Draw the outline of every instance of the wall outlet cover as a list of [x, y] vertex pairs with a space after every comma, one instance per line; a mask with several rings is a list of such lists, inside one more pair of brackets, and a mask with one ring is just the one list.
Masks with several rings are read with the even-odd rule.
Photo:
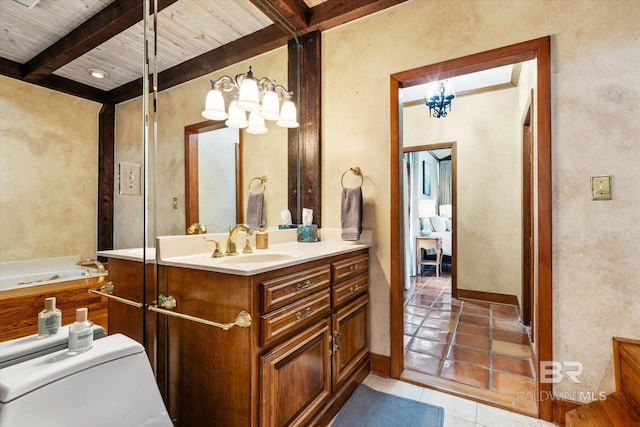
[[122, 195], [134, 195], [138, 196], [141, 195], [141, 165], [139, 164], [127, 163], [119, 162], [119, 193]]

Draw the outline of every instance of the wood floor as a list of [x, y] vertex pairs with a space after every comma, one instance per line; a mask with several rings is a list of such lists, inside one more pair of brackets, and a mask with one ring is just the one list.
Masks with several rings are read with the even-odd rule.
[[513, 411], [537, 417], [537, 408], [534, 398], [536, 394], [530, 341], [528, 330], [520, 324], [516, 306], [453, 299], [451, 295], [451, 275], [446, 273], [438, 278], [431, 274], [411, 278], [413, 287], [405, 293], [404, 318], [404, 371], [401, 377], [408, 381], [450, 391], [466, 397], [508, 408]]

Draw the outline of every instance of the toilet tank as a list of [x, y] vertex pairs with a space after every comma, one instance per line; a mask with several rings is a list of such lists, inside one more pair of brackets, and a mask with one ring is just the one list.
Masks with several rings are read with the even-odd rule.
[[[0, 342], [0, 368], [3, 368], [67, 348], [69, 333], [69, 325], [61, 327], [55, 335], [42, 339], [35, 334], [11, 340]], [[107, 336], [103, 327], [93, 324], [94, 341]]]
[[102, 426], [106, 427], [147, 426], [171, 427], [172, 423], [168, 415], [160, 394], [144, 348], [137, 342], [121, 334], [115, 334], [95, 341], [90, 351], [72, 356], [63, 350], [0, 369], [0, 427], [58, 426], [71, 427]]

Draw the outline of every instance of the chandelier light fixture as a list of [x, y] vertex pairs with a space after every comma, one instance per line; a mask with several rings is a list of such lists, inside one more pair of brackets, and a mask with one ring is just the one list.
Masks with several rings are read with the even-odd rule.
[[451, 85], [448, 81], [434, 82], [430, 84], [424, 99], [425, 103], [429, 108], [430, 117], [440, 118], [442, 117], [446, 117], [447, 113], [451, 111], [451, 101], [455, 98], [455, 94]]
[[[275, 121], [278, 126], [289, 128], [295, 128], [299, 126], [296, 107], [292, 100], [294, 92], [289, 92], [286, 88], [265, 77], [258, 79], [254, 77], [251, 67], [249, 67], [249, 72], [236, 75], [234, 79], [226, 75], [214, 81], [211, 79], [211, 89], [206, 96], [205, 107], [202, 116], [211, 120], [226, 120], [225, 123], [228, 127], [241, 129], [246, 128], [247, 133], [262, 134], [267, 132], [265, 120]], [[222, 91], [227, 92], [235, 92], [227, 112]], [[281, 107], [279, 101], [283, 101]], [[247, 111], [249, 115], [247, 120]]]

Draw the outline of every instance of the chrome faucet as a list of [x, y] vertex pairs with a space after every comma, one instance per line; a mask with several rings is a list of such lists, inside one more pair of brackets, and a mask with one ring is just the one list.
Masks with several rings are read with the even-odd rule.
[[207, 233], [208, 229], [206, 225], [203, 225], [199, 223], [192, 223], [187, 229], [187, 234], [193, 234], [197, 232], [201, 234], [203, 234]]
[[106, 272], [104, 266], [100, 261], [92, 259], [85, 259], [77, 262], [76, 265], [79, 266], [93, 265], [98, 269], [98, 273], [102, 274]]
[[243, 231], [247, 233], [247, 235], [252, 235], [253, 231], [248, 225], [244, 224], [239, 224], [229, 228], [229, 235], [227, 239], [225, 256], [238, 255], [236, 246], [237, 238], [237, 234], [239, 231]]

